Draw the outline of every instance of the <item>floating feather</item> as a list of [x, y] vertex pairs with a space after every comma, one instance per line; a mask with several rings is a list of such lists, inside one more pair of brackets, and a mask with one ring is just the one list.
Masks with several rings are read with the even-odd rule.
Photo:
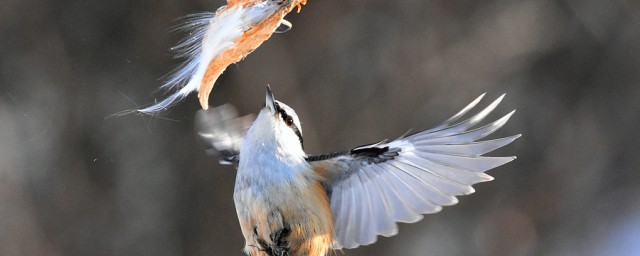
[[217, 79], [229, 65], [240, 61], [257, 48], [275, 32], [284, 32], [290, 28], [291, 24], [282, 18], [296, 7], [298, 12], [307, 0], [228, 0], [227, 5], [220, 8], [214, 13], [205, 13], [189, 16], [182, 28], [190, 31], [189, 36], [181, 41], [173, 48], [177, 53], [176, 57], [187, 58], [186, 62], [175, 70], [161, 88], [175, 90], [173, 94], [162, 101], [146, 108], [137, 111], [144, 113], [152, 114], [166, 109], [192, 92], [197, 90], [200, 103], [203, 109], [208, 109], [208, 98]]

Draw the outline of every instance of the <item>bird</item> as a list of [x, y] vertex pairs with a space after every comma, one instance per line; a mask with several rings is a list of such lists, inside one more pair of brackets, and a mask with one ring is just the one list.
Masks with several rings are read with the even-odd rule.
[[136, 110], [140, 113], [147, 114], [155, 114], [168, 108], [192, 92], [197, 91], [200, 104], [203, 109], [207, 109], [209, 105], [208, 99], [217, 79], [229, 65], [239, 62], [256, 49], [274, 33], [280, 33], [288, 31], [293, 25], [283, 17], [296, 8], [299, 13], [302, 5], [306, 5], [307, 0], [228, 0], [226, 5], [220, 7], [217, 11], [190, 15], [185, 18], [183, 24], [173, 30], [187, 30], [189, 35], [172, 48], [176, 53], [176, 58], [183, 58], [187, 60], [169, 75], [166, 82], [162, 85], [161, 89], [176, 90], [173, 94], [158, 103]]
[[507, 145], [519, 138], [520, 134], [489, 140], [481, 140], [506, 124], [515, 110], [492, 122], [479, 126], [483, 119], [496, 108], [503, 98], [504, 94], [474, 115], [464, 118], [484, 98], [484, 93], [439, 126], [390, 141], [383, 141], [354, 148], [350, 150], [321, 154], [306, 154], [303, 145], [303, 136], [300, 119], [292, 108], [274, 98], [271, 88], [267, 86], [265, 104], [256, 117], [250, 115], [239, 117], [235, 108], [227, 104], [207, 110], [199, 110], [196, 114], [196, 128], [208, 151], [218, 155], [221, 163], [235, 165], [237, 169], [233, 198], [245, 244], [243, 251], [251, 256], [296, 256], [301, 255], [322, 256], [337, 250], [354, 248], [376, 242], [378, 236], [390, 237], [398, 233], [397, 223], [411, 223], [419, 221], [424, 215], [441, 211], [442, 207], [458, 204], [457, 196], [474, 193], [473, 184], [494, 180], [484, 172], [515, 160], [515, 156], [500, 157], [484, 156], [484, 154]]

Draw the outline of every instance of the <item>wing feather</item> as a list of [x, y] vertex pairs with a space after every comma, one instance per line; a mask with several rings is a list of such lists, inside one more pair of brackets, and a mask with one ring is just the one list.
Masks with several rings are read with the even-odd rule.
[[369, 217], [373, 212], [372, 206], [376, 203], [371, 200], [371, 195], [369, 192], [369, 184], [367, 184], [367, 180], [366, 174], [362, 172], [358, 174], [359, 179], [360, 191], [364, 192], [362, 196], [360, 201], [361, 205], [361, 216], [358, 221], [361, 228], [359, 230], [360, 234], [356, 237], [360, 239], [357, 242], [360, 244], [370, 244], [374, 242], [376, 236], [371, 234], [376, 230], [370, 230], [374, 227], [373, 224], [368, 221]]
[[[352, 188], [348, 190], [350, 195], [349, 198], [350, 199], [349, 210], [347, 216], [347, 220], [345, 224], [346, 226], [345, 234], [343, 236], [345, 243], [353, 244], [357, 244], [355, 240], [357, 235], [356, 233], [359, 228], [359, 224], [355, 222], [356, 217], [359, 217], [359, 209], [362, 208], [358, 204], [358, 195], [356, 195], [356, 189]], [[358, 184], [352, 181], [351, 183]], [[351, 179], [355, 179], [353, 176]], [[356, 206], [358, 207], [351, 207]]]
[[439, 125], [433, 128], [423, 131], [427, 133], [438, 131], [448, 127], [453, 123], [458, 120], [472, 109], [483, 99], [486, 94], [487, 93], [483, 93], [473, 101], [453, 116], [443, 122]]
[[384, 194], [379, 192], [380, 186], [375, 179], [371, 179], [372, 184], [365, 186], [367, 188], [366, 193], [370, 194], [372, 206], [370, 208], [369, 216], [375, 216], [373, 223], [370, 223], [372, 231], [367, 234], [370, 238], [372, 244], [377, 240], [376, 231], [380, 231], [380, 235], [388, 236], [396, 230], [395, 223], [384, 221], [394, 217], [391, 214], [393, 213], [392, 209], [389, 207], [386, 199]]
[[[422, 219], [422, 215], [415, 211], [413, 207], [403, 201], [407, 198], [401, 197], [401, 194], [392, 183], [383, 182], [390, 179], [386, 177], [381, 177], [381, 179], [377, 179], [375, 183], [376, 183], [378, 191], [382, 194], [391, 212], [390, 214], [394, 219], [400, 222], [411, 223], [418, 221]], [[393, 230], [393, 231], [389, 233], [389, 236], [397, 234], [397, 230]], [[396, 226], [394, 222], [390, 222], [394, 224], [394, 228], [397, 229], [397, 224]], [[380, 167], [373, 166], [373, 168], [378, 168]], [[380, 233], [384, 235], [384, 232]], [[385, 175], [390, 175], [388, 174], [382, 174]]]
[[479, 158], [458, 156], [454, 156], [439, 154], [425, 154], [421, 152], [417, 152], [416, 156], [417, 155], [426, 159], [429, 159], [437, 163], [454, 168], [460, 170], [460, 169], [473, 171], [480, 172], [484, 172], [507, 163], [515, 159], [515, 157], [485, 157]]
[[339, 241], [344, 241], [344, 237], [337, 237], [346, 233], [342, 229], [345, 227], [344, 222], [347, 217], [347, 213], [348, 208], [346, 202], [347, 193], [345, 193], [341, 187], [336, 187], [333, 191], [335, 194], [330, 202], [330, 209], [336, 209], [331, 211], [334, 217], [334, 228], [336, 235], [336, 239], [341, 240]]
[[458, 203], [456, 196], [467, 195], [476, 192], [471, 186], [477, 183], [494, 179], [483, 172], [512, 161], [516, 157], [486, 157], [485, 154], [509, 144], [521, 135], [517, 135], [496, 139], [479, 141], [502, 127], [514, 113], [513, 111], [493, 122], [475, 129], [498, 105], [504, 97], [503, 95], [469, 118], [462, 120], [483, 98], [483, 94], [453, 116], [434, 128], [386, 143], [382, 142], [356, 148], [347, 152], [308, 156], [307, 160], [313, 165], [329, 166], [324, 184], [330, 195], [336, 235], [340, 247], [353, 248], [375, 242], [378, 235], [389, 236], [397, 234], [397, 222], [414, 222], [419, 220], [426, 214], [439, 212], [443, 206], [449, 206]]
[[410, 187], [412, 191], [425, 200], [437, 205], [447, 206], [456, 204], [458, 201], [456, 198], [448, 194], [443, 191], [444, 189], [433, 185], [433, 181], [428, 181], [422, 178], [419, 172], [412, 168], [405, 168], [399, 167], [397, 163], [389, 164], [398, 171], [394, 172], [403, 181]]
[[416, 145], [433, 144], [464, 144], [476, 141], [485, 137], [491, 134], [503, 126], [510, 118], [515, 112], [515, 110], [513, 111], [494, 122], [479, 128], [463, 132], [458, 134], [441, 137], [433, 137], [435, 138], [423, 137], [429, 135], [419, 133], [406, 138], [410, 141], [416, 142]]
[[210, 108], [206, 110], [202, 109], [196, 112], [195, 122], [195, 126], [198, 134], [206, 146], [207, 152], [219, 156], [221, 164], [238, 164], [239, 160], [238, 156], [243, 139], [246, 133], [254, 119], [254, 115], [247, 115], [239, 117], [235, 108], [232, 105], [226, 104], [214, 108]]
[[465, 144], [425, 144], [421, 145], [417, 144], [415, 146], [416, 149], [424, 152], [441, 154], [478, 157], [482, 155], [502, 147], [510, 143], [519, 137], [519, 135], [512, 136], [498, 139], [478, 142], [473, 142]]
[[474, 126], [480, 122], [497, 107], [497, 105], [501, 102], [505, 95], [504, 94], [495, 100], [489, 105], [475, 115], [471, 117], [466, 120], [454, 125], [445, 128], [441, 130], [428, 133], [423, 136], [424, 139], [429, 138], [433, 138], [442, 137], [459, 133], [465, 131]]
[[418, 212], [434, 212], [439, 210], [437, 205], [449, 204], [453, 200], [437, 191], [422, 185], [420, 181], [408, 175], [406, 171], [402, 171], [398, 172], [389, 172], [395, 179], [397, 187], [400, 187], [397, 191], [402, 193], [401, 196], [408, 196], [407, 199], [412, 203], [421, 202], [417, 204], [410, 204], [408, 205]]
[[467, 170], [461, 169], [457, 169], [444, 165], [439, 164], [416, 156], [409, 155], [405, 158], [413, 163], [439, 176], [450, 180], [455, 181], [461, 184], [469, 186], [480, 182], [484, 182], [493, 180], [494, 178], [485, 173], [479, 172], [475, 172]]
[[422, 180], [440, 191], [446, 195], [465, 195], [473, 193], [475, 191], [471, 187], [443, 177], [432, 172], [410, 161], [403, 159], [398, 159], [398, 163], [405, 166], [403, 169], [411, 170], [419, 176], [420, 176]]

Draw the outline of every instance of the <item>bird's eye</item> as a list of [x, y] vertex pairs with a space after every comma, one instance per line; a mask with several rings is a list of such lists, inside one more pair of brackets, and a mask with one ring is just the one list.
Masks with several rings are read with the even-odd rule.
[[294, 125], [294, 121], [292, 117], [287, 117], [285, 121], [288, 126], [292, 126]]

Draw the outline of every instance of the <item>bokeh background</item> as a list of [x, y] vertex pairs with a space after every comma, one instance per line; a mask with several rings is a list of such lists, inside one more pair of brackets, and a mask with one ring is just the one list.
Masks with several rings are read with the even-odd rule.
[[[274, 36], [239, 65], [232, 65], [213, 88], [212, 105], [233, 103], [242, 114], [256, 113], [263, 103], [265, 84], [271, 84], [277, 97], [296, 109], [302, 120], [307, 152], [314, 153], [342, 150], [434, 126], [486, 91], [488, 101], [506, 92], [507, 96], [492, 118], [517, 108], [514, 118], [494, 137], [523, 133], [523, 137], [492, 155], [518, 155], [518, 160], [489, 172], [497, 180], [475, 186], [477, 193], [461, 198], [460, 203], [413, 225], [401, 224], [398, 236], [380, 239], [375, 245], [335, 253], [341, 255], [640, 255], [640, 2], [628, 0], [544, 0], [538, 1], [310, 0], [300, 13], [287, 16], [294, 25], [292, 31]], [[225, 3], [221, 0], [34, 0], [1, 0], [0, 5], [0, 255], [240, 255], [243, 243], [232, 200], [235, 170], [206, 155], [196, 137], [193, 121], [198, 105], [194, 95], [160, 117], [130, 115], [110, 117], [114, 113], [147, 105], [165, 96], [156, 90], [162, 76], [179, 64], [168, 49], [186, 34], [168, 32], [186, 14], [215, 10]]]

